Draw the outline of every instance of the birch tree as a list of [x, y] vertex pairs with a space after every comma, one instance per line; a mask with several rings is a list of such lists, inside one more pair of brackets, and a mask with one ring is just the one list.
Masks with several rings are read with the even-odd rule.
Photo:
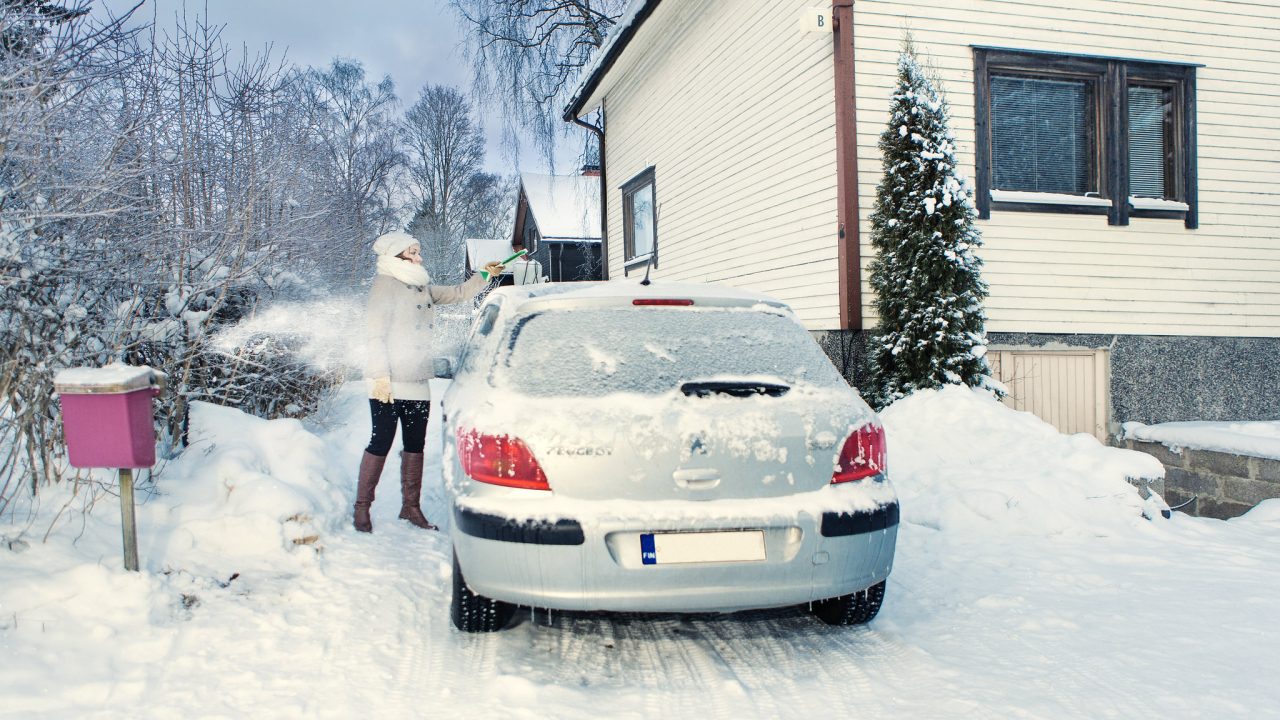
[[507, 205], [514, 202], [514, 192], [499, 176], [482, 171], [485, 154], [483, 130], [474, 118], [470, 102], [460, 90], [452, 87], [428, 85], [422, 89], [418, 100], [405, 114], [402, 130], [411, 195], [416, 198], [416, 210], [407, 230], [422, 243], [424, 265], [441, 283], [461, 279], [466, 237], [495, 237], [503, 235], [509, 229], [502, 226]]
[[627, 0], [450, 0], [467, 36], [468, 53], [474, 67], [477, 94], [503, 110], [505, 135], [509, 145], [518, 148], [520, 132], [529, 133], [550, 160], [557, 142], [570, 128], [560, 116], [578, 77], [619, 19]]
[[315, 186], [324, 190], [327, 196], [316, 199], [323, 204], [311, 210], [327, 213], [328, 223], [346, 237], [338, 245], [316, 248], [336, 267], [341, 266], [348, 280], [362, 278], [367, 269], [368, 253], [350, 253], [351, 245], [367, 245], [374, 237], [398, 225], [399, 205], [394, 188], [396, 173], [403, 161], [397, 138], [398, 128], [394, 114], [398, 100], [390, 76], [385, 76], [375, 84], [367, 82], [363, 66], [357, 61], [338, 58], [326, 69], [308, 69], [300, 79], [301, 101], [308, 114], [310, 145], [323, 161], [315, 170]]

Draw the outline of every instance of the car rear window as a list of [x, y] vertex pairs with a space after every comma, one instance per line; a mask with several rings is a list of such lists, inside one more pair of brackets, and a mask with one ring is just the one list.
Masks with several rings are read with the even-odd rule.
[[593, 308], [548, 310], [517, 320], [500, 352], [494, 377], [519, 386], [525, 394], [544, 396], [577, 395], [593, 396], [619, 392], [658, 394], [678, 389], [683, 382], [715, 378], [771, 378], [793, 385], [801, 383], [822, 387], [841, 386], [845, 383], [810, 334], [790, 317], [772, 312], [741, 308], [645, 308]]

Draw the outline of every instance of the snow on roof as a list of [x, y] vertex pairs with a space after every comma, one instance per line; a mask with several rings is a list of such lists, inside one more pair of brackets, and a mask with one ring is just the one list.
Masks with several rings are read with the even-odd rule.
[[477, 238], [465, 239], [467, 254], [468, 269], [474, 272], [490, 262], [500, 262], [512, 254], [512, 247], [509, 239], [501, 238], [497, 239]]
[[599, 176], [563, 175], [548, 175], [525, 173], [521, 177], [522, 190], [528, 201], [528, 210], [544, 239], [572, 239], [598, 241], [601, 236]]
[[598, 87], [604, 76], [646, 19], [658, 4], [660, 0], [632, 0], [615, 23], [601, 47], [596, 52], [589, 63], [582, 68], [577, 85], [563, 114], [563, 118], [567, 123], [584, 110]]

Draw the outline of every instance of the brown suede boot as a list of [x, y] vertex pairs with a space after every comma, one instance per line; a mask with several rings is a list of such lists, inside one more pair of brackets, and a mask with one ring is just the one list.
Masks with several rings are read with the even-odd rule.
[[370, 508], [375, 496], [375, 490], [385, 462], [385, 456], [376, 456], [366, 451], [363, 455], [359, 470], [356, 499], [354, 507], [354, 526], [357, 531], [364, 532], [372, 532], [372, 525], [370, 515]]
[[401, 452], [401, 459], [402, 508], [398, 518], [407, 520], [412, 524], [420, 528], [428, 530], [438, 530], [438, 527], [427, 521], [420, 508], [420, 499], [424, 460], [424, 453], [415, 453]]

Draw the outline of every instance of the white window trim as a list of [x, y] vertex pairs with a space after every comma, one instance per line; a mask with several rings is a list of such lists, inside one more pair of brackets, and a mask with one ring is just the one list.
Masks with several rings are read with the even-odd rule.
[[1128, 199], [1129, 204], [1136, 210], [1165, 210], [1185, 212], [1189, 210], [1189, 205], [1183, 202], [1158, 198], [1149, 198], [1130, 196]]
[[637, 267], [641, 267], [648, 263], [654, 255], [652, 251], [629, 259], [625, 260], [624, 265], [624, 270], [630, 270]]

